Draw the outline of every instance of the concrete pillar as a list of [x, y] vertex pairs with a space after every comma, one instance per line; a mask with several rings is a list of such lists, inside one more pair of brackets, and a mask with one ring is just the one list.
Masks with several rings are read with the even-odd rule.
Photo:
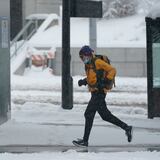
[[10, 0], [10, 7], [11, 23], [11, 40], [17, 35], [22, 28], [23, 24], [23, 10], [22, 12], [23, 5], [23, 0]]
[[94, 18], [90, 18], [89, 23], [89, 32], [90, 30], [89, 35], [90, 46], [95, 52], [96, 54], [97, 42], [97, 32], [96, 19]]
[[10, 1], [8, 0], [1, 0], [0, 3], [0, 124], [7, 120], [8, 118], [8, 114], [11, 108], [10, 107], [10, 44], [10, 36], [9, 32], [10, 28]]

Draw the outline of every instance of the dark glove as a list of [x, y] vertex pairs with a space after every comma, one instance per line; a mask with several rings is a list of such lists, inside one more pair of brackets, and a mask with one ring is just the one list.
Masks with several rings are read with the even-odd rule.
[[87, 85], [87, 81], [86, 78], [84, 79], [80, 79], [78, 82], [79, 87], [80, 86], [85, 85]]
[[112, 89], [114, 81], [113, 80], [105, 79], [106, 88], [108, 89]]

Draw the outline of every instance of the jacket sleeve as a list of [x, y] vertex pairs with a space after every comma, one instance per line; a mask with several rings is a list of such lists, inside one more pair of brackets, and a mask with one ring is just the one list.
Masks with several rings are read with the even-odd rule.
[[95, 62], [95, 63], [97, 70], [102, 69], [104, 70], [108, 73], [107, 76], [108, 79], [111, 80], [115, 77], [116, 73], [116, 69], [111, 65], [106, 63], [102, 60], [101, 59], [97, 59]]

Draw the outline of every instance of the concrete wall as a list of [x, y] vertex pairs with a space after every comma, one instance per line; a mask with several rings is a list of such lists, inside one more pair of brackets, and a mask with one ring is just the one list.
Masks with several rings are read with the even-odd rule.
[[[98, 48], [97, 50], [97, 54], [101, 54], [106, 55], [110, 58], [111, 62], [111, 63], [117, 70], [117, 75], [120, 76], [125, 76], [140, 77], [144, 77], [147, 75], [146, 62], [146, 49], [144, 48]], [[72, 75], [84, 75], [84, 66], [80, 59], [78, 54], [80, 48], [72, 48], [71, 51], [72, 58], [71, 59], [71, 67]], [[54, 73], [57, 75], [61, 75], [61, 55], [61, 48], [57, 48], [56, 53], [56, 57], [54, 67], [55, 68]]]
[[24, 7], [23, 5], [24, 11], [24, 17], [26, 17], [31, 14], [40, 13], [57, 13], [59, 15], [60, 12], [59, 7], [62, 3], [62, 1], [60, 0], [23, 0], [23, 3]]

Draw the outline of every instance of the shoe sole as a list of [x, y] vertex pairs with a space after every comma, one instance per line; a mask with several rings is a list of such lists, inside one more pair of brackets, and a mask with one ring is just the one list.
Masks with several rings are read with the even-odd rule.
[[87, 148], [89, 146], [83, 146], [78, 144], [73, 141], [72, 143], [76, 146], [79, 147], [83, 148]]

